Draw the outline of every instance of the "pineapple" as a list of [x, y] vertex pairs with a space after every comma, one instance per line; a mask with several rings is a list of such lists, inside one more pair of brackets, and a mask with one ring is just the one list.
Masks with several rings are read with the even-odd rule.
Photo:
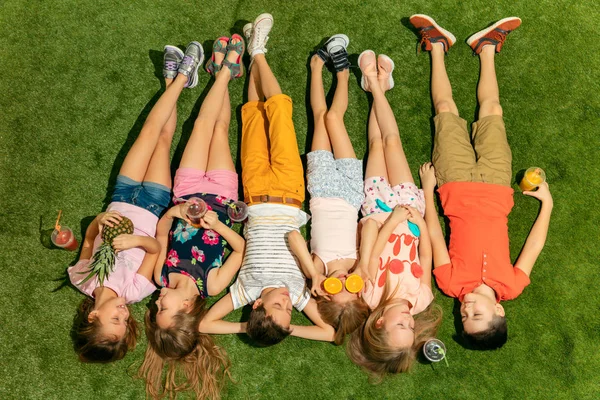
[[99, 285], [102, 286], [104, 281], [114, 269], [115, 253], [112, 245], [113, 239], [122, 234], [133, 234], [134, 228], [132, 221], [128, 217], [123, 217], [119, 224], [116, 224], [112, 227], [105, 225], [102, 230], [102, 243], [98, 248], [94, 256], [94, 260], [90, 265], [90, 273], [79, 285], [83, 284], [96, 275], [98, 276]]

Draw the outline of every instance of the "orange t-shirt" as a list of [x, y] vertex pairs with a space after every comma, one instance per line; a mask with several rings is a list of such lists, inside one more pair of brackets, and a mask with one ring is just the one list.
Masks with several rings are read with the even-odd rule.
[[513, 206], [513, 189], [500, 185], [477, 182], [450, 182], [441, 186], [438, 190], [445, 215], [450, 219], [450, 235], [449, 254], [451, 262], [433, 269], [439, 288], [449, 296], [457, 297], [462, 301], [463, 296], [482, 284], [486, 284], [496, 292], [497, 301], [515, 299], [530, 282], [529, 278], [521, 269], [513, 267], [510, 260], [508, 230], [508, 216]]

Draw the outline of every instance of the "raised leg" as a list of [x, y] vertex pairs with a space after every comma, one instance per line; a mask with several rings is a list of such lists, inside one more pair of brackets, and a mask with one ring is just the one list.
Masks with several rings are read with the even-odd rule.
[[330, 141], [325, 122], [325, 118], [327, 114], [327, 107], [323, 85], [322, 72], [324, 64], [320, 57], [316, 55], [314, 55], [311, 60], [311, 76], [310, 97], [310, 101], [314, 119], [314, 131], [312, 140], [311, 151], [320, 150], [332, 151]]
[[141, 182], [147, 174], [150, 163], [162, 133], [168, 125], [172, 126], [174, 122], [170, 120], [176, 105], [178, 98], [186, 83], [188, 78], [184, 75], [180, 74], [166, 89], [152, 109], [147, 118], [138, 137], [129, 151], [124, 161], [119, 173], [132, 179]]
[[502, 107], [500, 106], [499, 91], [495, 69], [495, 46], [491, 45], [485, 45], [482, 49], [479, 55], [480, 63], [480, 77], [477, 90], [477, 94], [479, 105], [479, 120], [490, 115], [498, 115], [502, 116]]
[[282, 93], [281, 89], [276, 78], [272, 72], [267, 62], [264, 54], [257, 54], [254, 58], [254, 64], [253, 69], [256, 69], [258, 74], [259, 74], [260, 88], [259, 90], [263, 93], [265, 98], [268, 99], [273, 96]]
[[327, 114], [326, 119], [327, 132], [329, 133], [329, 139], [333, 148], [334, 155], [336, 159], [351, 158], [356, 158], [356, 155], [344, 124], [344, 116], [348, 106], [348, 92], [349, 70], [346, 69], [337, 73], [337, 85], [332, 104]]
[[452, 90], [445, 66], [445, 58], [444, 45], [440, 42], [431, 44], [432, 48], [430, 52], [432, 65], [431, 76], [431, 93], [436, 115], [445, 112], [450, 112], [456, 115], [459, 115], [457, 107], [452, 96]]
[[385, 161], [390, 185], [393, 186], [406, 182], [414, 182], [402, 145], [396, 120], [392, 110], [378, 81], [377, 76], [368, 76], [369, 84], [372, 92], [376, 119], [382, 134], [383, 146], [385, 157]]
[[373, 104], [370, 112], [368, 124], [368, 144], [369, 146], [367, 164], [365, 173], [365, 177], [368, 178], [377, 176], [381, 176], [388, 180], [388, 176], [383, 148], [383, 142], [381, 132], [377, 120], [375, 112], [375, 104]]
[[224, 99], [220, 113], [215, 124], [209, 151], [207, 171], [216, 170], [224, 170], [235, 171], [235, 166], [232, 159], [229, 143], [229, 130], [231, 115], [231, 108], [228, 88], [226, 88]]

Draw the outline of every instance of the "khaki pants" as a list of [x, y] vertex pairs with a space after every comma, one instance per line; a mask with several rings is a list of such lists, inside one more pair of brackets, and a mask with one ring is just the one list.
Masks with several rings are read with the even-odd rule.
[[511, 164], [512, 156], [507, 140], [505, 126], [502, 116], [494, 115], [485, 117], [472, 124], [472, 145], [468, 133], [466, 121], [453, 113], [447, 112], [438, 114], [434, 119], [435, 131], [434, 146], [432, 160], [436, 170], [436, 174], [439, 187], [448, 182], [480, 182], [511, 186], [512, 174]]

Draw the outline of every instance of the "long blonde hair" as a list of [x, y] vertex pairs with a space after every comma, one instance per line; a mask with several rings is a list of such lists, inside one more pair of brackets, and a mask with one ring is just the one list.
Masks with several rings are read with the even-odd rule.
[[394, 374], [408, 371], [414, 363], [419, 352], [427, 340], [435, 337], [442, 320], [442, 311], [440, 307], [432, 303], [422, 312], [414, 316], [415, 325], [413, 346], [402, 348], [390, 346], [387, 341], [387, 334], [384, 328], [377, 326], [377, 322], [383, 315], [386, 307], [398, 304], [404, 300], [394, 298], [399, 287], [397, 286], [391, 294], [387, 282], [382, 299], [361, 327], [352, 334], [346, 349], [349, 358], [356, 364], [362, 367], [372, 374], [376, 381], [381, 381], [386, 374]]
[[[156, 309], [152, 308], [146, 312], [145, 318], [148, 343], [144, 361], [138, 372], [138, 377], [146, 380], [146, 393], [155, 400], [167, 395], [173, 399], [178, 392], [190, 390], [194, 391], [198, 399], [219, 399], [226, 377], [230, 378], [230, 363], [226, 353], [223, 349], [216, 345], [211, 336], [198, 332], [199, 323], [206, 313], [205, 300], [197, 296], [190, 311], [186, 313], [181, 311], [173, 317], [174, 322], [171, 327], [164, 329], [160, 328], [155, 321]], [[182, 370], [184, 379], [178, 381], [178, 369]], [[163, 381], [163, 371], [166, 364], [167, 370]]]

